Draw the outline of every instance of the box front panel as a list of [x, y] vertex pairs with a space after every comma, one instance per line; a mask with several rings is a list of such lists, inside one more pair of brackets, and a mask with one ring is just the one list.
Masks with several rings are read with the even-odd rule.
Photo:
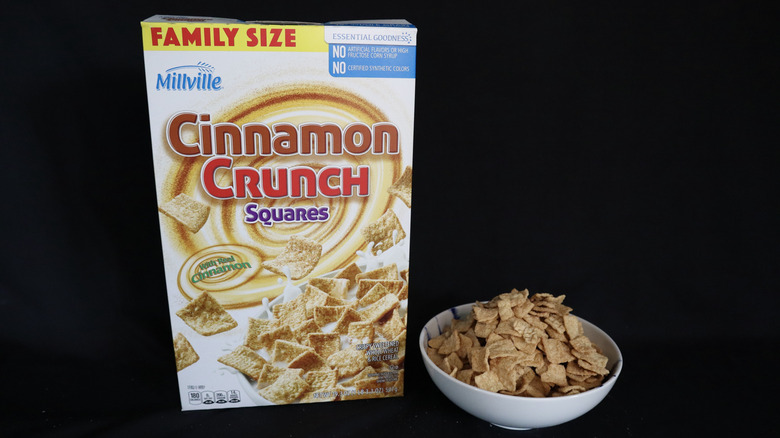
[[165, 272], [183, 409], [191, 409], [313, 402], [402, 395], [408, 290], [414, 91], [414, 46], [402, 39], [415, 29], [350, 26], [282, 25], [152, 19], [142, 23], [153, 152]]

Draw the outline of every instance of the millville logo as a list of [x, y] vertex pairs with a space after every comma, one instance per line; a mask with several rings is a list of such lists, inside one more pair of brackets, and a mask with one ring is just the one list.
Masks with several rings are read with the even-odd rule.
[[222, 89], [222, 77], [214, 75], [214, 67], [204, 62], [198, 62], [197, 64], [191, 65], [183, 65], [169, 68], [163, 73], [158, 73], [156, 85], [156, 90], [185, 91], [193, 90], [206, 91], [214, 91]]

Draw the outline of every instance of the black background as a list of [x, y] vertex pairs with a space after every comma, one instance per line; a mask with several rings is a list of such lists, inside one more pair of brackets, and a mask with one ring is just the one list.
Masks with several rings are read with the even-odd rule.
[[[690, 2], [514, 2], [511, 7], [490, 2], [128, 2], [18, 2], [3, 7], [0, 122], [2, 203], [2, 268], [0, 295], [0, 436], [293, 436], [678, 436], [684, 434], [776, 435], [777, 374], [780, 325], [777, 321], [778, 267], [778, 2], [714, 1]], [[491, 297], [514, 287], [566, 295], [566, 303], [610, 334], [622, 349], [626, 366], [610, 395], [595, 410], [563, 426], [524, 432], [508, 432], [465, 414], [441, 395], [428, 378], [415, 342], [408, 343], [406, 397], [383, 400], [180, 413], [164, 282], [152, 168], [140, 21], [159, 12], [246, 19], [317, 21], [374, 18], [406, 18], [418, 27], [411, 302], [408, 333], [415, 340], [425, 321], [446, 307]]]

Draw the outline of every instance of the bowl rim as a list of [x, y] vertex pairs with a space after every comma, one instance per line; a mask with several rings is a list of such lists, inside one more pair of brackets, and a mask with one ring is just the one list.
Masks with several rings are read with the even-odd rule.
[[559, 400], [574, 400], [577, 398], [583, 398], [608, 389], [607, 384], [612, 385], [618, 379], [623, 367], [623, 358], [622, 353], [617, 344], [606, 332], [594, 324], [575, 314], [577, 318], [601, 332], [614, 347], [617, 353], [617, 359], [610, 369], [610, 373], [604, 381], [598, 386], [576, 394], [570, 394], [553, 397], [530, 397], [504, 394], [488, 391], [479, 387], [467, 384], [449, 375], [439, 368], [428, 356], [426, 351], [427, 341], [423, 343], [423, 339], [426, 335], [430, 338], [427, 328], [428, 324], [436, 319], [436, 317], [446, 312], [452, 312], [453, 309], [459, 309], [465, 306], [472, 306], [476, 303], [467, 303], [450, 307], [443, 311], [436, 314], [425, 323], [420, 333], [419, 342], [419, 346], [421, 350], [422, 358], [428, 369], [433, 369], [438, 373], [461, 387], [479, 391], [487, 396], [494, 396], [500, 399], [514, 400], [537, 401], [544, 403], [549, 403]]

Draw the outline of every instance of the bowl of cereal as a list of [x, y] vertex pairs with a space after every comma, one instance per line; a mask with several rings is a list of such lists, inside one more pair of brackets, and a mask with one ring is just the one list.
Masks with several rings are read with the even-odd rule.
[[605, 398], [621, 373], [623, 361], [619, 348], [607, 334], [591, 323], [570, 313], [572, 309], [562, 304], [564, 295], [536, 294], [529, 296], [528, 291], [514, 290], [488, 301], [462, 305], [445, 310], [427, 322], [420, 335], [419, 342], [424, 364], [434, 383], [446, 397], [466, 412], [502, 428], [518, 430], [555, 426], [577, 418], [591, 410]]

